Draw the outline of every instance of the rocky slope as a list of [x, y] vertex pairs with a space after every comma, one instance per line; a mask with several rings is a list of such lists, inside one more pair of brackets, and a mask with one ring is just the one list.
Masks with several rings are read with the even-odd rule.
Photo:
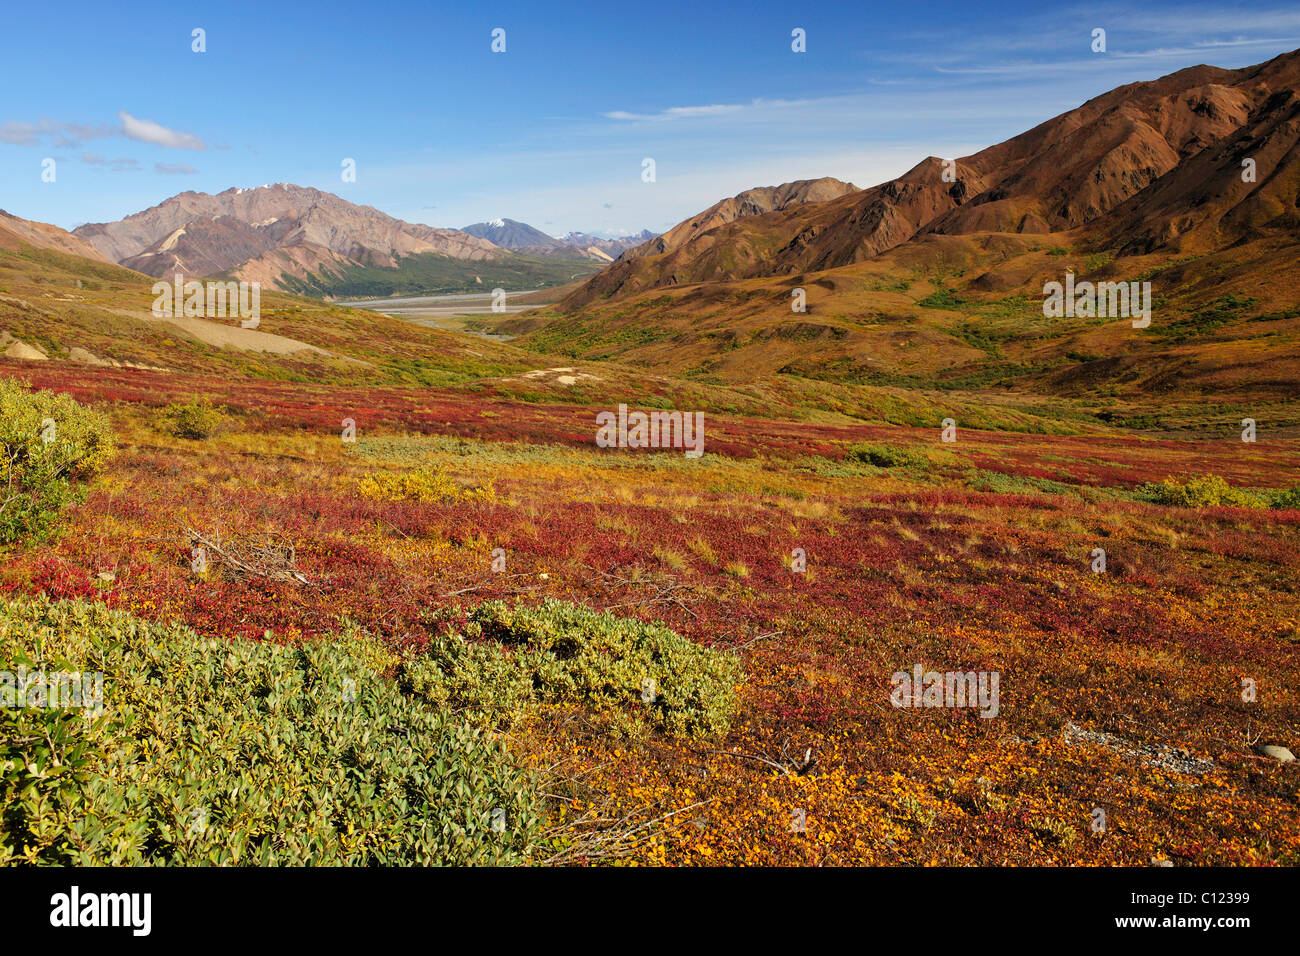
[[[749, 191], [721, 202], [626, 255], [564, 300], [561, 309], [572, 312], [597, 301], [633, 295], [651, 289], [831, 269], [870, 259], [925, 235], [969, 235], [979, 233], [1043, 234], [1086, 227], [1123, 246], [1148, 249], [1196, 232], [1200, 246], [1241, 237], [1265, 221], [1285, 229], [1295, 210], [1296, 87], [1300, 84], [1300, 51], [1257, 66], [1233, 70], [1198, 65], [1155, 80], [1122, 86], [1002, 143], [951, 162], [931, 156], [897, 179], [861, 191], [834, 180], [817, 180]], [[1260, 183], [1241, 183], [1241, 159], [1250, 151], [1258, 153]]]
[[281, 274], [302, 278], [326, 267], [353, 264], [393, 268], [412, 255], [430, 254], [468, 262], [491, 260], [507, 255], [490, 242], [458, 231], [403, 222], [367, 206], [359, 206], [327, 192], [283, 183], [251, 189], [232, 188], [216, 195], [186, 192], [117, 222], [82, 225], [73, 233], [112, 260], [157, 277], [179, 271], [196, 276], [228, 272], [239, 278], [280, 284]]
[[111, 261], [108, 257], [84, 240], [53, 225], [21, 219], [0, 209], [0, 249], [16, 251], [23, 243], [37, 248], [57, 251], [105, 262]]

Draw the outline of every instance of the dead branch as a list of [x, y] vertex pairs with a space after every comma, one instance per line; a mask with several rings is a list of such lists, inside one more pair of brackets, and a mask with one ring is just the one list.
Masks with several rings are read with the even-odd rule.
[[718, 755], [753, 761], [767, 766], [780, 773], [802, 776], [811, 772], [819, 762], [819, 758], [813, 754], [812, 748], [808, 748], [802, 758], [790, 756], [788, 752], [788, 737], [782, 744], [780, 756], [775, 760], [761, 756], [737, 751], [713, 750], [695, 751], [700, 755]]
[[292, 543], [284, 543], [275, 536], [267, 533], [264, 542], [223, 541], [219, 533], [208, 535], [188, 526], [183, 532], [191, 544], [202, 548], [209, 559], [214, 559], [237, 573], [280, 582], [289, 582], [311, 587], [311, 583], [296, 566], [296, 550]]

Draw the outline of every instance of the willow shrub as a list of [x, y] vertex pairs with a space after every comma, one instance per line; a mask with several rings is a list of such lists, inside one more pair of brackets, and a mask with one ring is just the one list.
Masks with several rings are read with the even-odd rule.
[[227, 423], [223, 411], [214, 405], [209, 398], [203, 397], [184, 402], [171, 403], [164, 408], [159, 417], [159, 422], [162, 429], [176, 437], [194, 440], [205, 440], [220, 433]]
[[74, 401], [70, 396], [40, 391], [32, 392], [14, 380], [0, 379], [0, 544], [44, 539], [54, 530], [63, 508], [78, 497], [79, 483], [95, 475], [113, 451], [113, 434], [107, 417]]
[[1139, 497], [1157, 504], [1184, 507], [1215, 507], [1222, 506], [1256, 508], [1264, 507], [1265, 501], [1250, 492], [1232, 486], [1221, 476], [1205, 475], [1191, 478], [1184, 482], [1180, 482], [1173, 478], [1168, 478], [1158, 483], [1149, 483], [1140, 487], [1137, 492]]
[[478, 720], [509, 722], [530, 712], [539, 703], [574, 704], [589, 707], [609, 717], [615, 728], [626, 731], [653, 728], [675, 737], [713, 738], [727, 731], [737, 706], [736, 691], [743, 676], [735, 655], [700, 646], [660, 624], [615, 616], [563, 601], [548, 600], [536, 607], [513, 606], [489, 600], [471, 610], [461, 632], [440, 636], [431, 642], [428, 655], [403, 663], [404, 683], [414, 692], [443, 707], [461, 708]]
[[514, 766], [500, 744], [461, 720], [438, 712], [382, 673], [394, 663], [378, 645], [353, 633], [299, 646], [206, 640], [182, 625], [149, 623], [98, 604], [34, 599], [0, 601], [0, 669], [10, 690], [18, 669], [103, 672], [103, 712], [0, 704], [0, 863], [107, 865], [158, 864], [367, 865], [509, 864], [526, 862], [538, 845], [540, 825], [533, 781]]
[[1300, 483], [1287, 489], [1283, 489], [1275, 492], [1271, 499], [1271, 507], [1279, 509], [1300, 509]]
[[882, 468], [925, 468], [932, 464], [930, 457], [925, 450], [902, 445], [883, 443], [861, 443], [850, 446], [845, 455], [845, 459]]

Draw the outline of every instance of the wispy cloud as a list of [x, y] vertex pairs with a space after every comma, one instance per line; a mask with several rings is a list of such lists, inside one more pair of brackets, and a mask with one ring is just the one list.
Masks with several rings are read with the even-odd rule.
[[137, 118], [123, 110], [119, 112], [119, 125], [103, 124], [95, 125], [71, 123], [45, 118], [36, 123], [10, 121], [0, 124], [0, 143], [22, 146], [48, 145], [54, 148], [78, 148], [87, 140], [114, 137], [124, 137], [135, 141], [172, 149], [182, 149], [200, 151], [207, 149], [207, 145], [198, 137], [170, 129], [152, 121]]
[[[899, 41], [898, 49], [876, 55], [882, 59], [949, 76], [987, 77], [991, 80], [1097, 71], [1107, 60], [1124, 60], [1130, 68], [1164, 69], [1167, 60], [1192, 58], [1224, 67], [1245, 66], [1255, 50], [1277, 52], [1300, 45], [1300, 9], [1255, 2], [1225, 10], [1220, 4], [1181, 3], [1176, 16], [1166, 9], [1137, 10], [1133, 5], [1101, 2], [1075, 7], [1058, 7], [1021, 17], [1009, 32], [1002, 21], [993, 21], [984, 29], [926, 23], [923, 31]], [[1102, 55], [1090, 51], [1094, 28], [1106, 29], [1108, 50]], [[1235, 62], [1215, 62], [1214, 54], [1229, 55], [1240, 52]], [[916, 44], [925, 42], [932, 49], [918, 50]]]
[[150, 120], [139, 119], [122, 110], [118, 113], [122, 126], [122, 132], [126, 137], [137, 141], [169, 148], [201, 151], [207, 148], [202, 140], [192, 135], [172, 130]]
[[118, 130], [110, 125], [93, 126], [43, 119], [36, 123], [7, 122], [0, 126], [0, 142], [23, 146], [36, 146], [48, 141], [54, 148], [76, 148], [86, 140], [116, 135]]
[[187, 163], [165, 163], [159, 162], [155, 164], [155, 171], [160, 174], [169, 175], [190, 175], [197, 174], [199, 171]]
[[133, 158], [118, 158], [110, 160], [98, 154], [87, 152], [82, 152], [80, 157], [82, 161], [88, 165], [106, 168], [113, 171], [135, 170], [139, 168], [139, 162]]
[[1142, 51], [1115, 51], [1112, 55], [1118, 58], [1145, 58], [1197, 56], [1212, 50], [1228, 48], [1240, 48], [1256, 46], [1266, 46], [1271, 47], [1294, 44], [1300, 41], [1300, 37], [1270, 37], [1268, 38], [1241, 38], [1230, 40], [1198, 41], [1187, 46], [1158, 48]]
[[624, 111], [613, 111], [604, 113], [605, 118], [628, 121], [661, 121], [706, 116], [712, 116], [739, 111], [746, 107], [741, 104], [715, 104], [709, 105], [668, 108], [656, 113], [635, 113]]

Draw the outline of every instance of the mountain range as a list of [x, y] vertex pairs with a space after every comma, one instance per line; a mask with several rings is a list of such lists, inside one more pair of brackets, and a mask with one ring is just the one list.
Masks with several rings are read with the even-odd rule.
[[[1285, 400], [1300, 397], [1300, 295], [1300, 51], [1236, 71], [1202, 65], [1113, 90], [995, 146], [956, 160], [927, 157], [896, 179], [862, 190], [834, 180], [812, 180], [741, 193], [672, 228], [573, 288], [555, 307], [510, 317], [493, 326], [534, 348], [559, 350], [570, 359], [620, 357], [652, 367], [717, 381], [753, 381], [780, 374], [850, 383], [954, 389], [989, 386], [1082, 396], [1173, 391]], [[1137, 336], [1124, 318], [1046, 322], [1041, 307], [1046, 282], [1063, 280], [1067, 271], [1084, 280], [1148, 280], [1154, 288], [1157, 316], [1150, 331]], [[807, 297], [804, 312], [792, 311], [791, 296], [800, 288]]]
[[[226, 274], [317, 297], [552, 285], [550, 305], [476, 322], [479, 330], [515, 336], [517, 346], [566, 361], [616, 362], [702, 383], [815, 382], [839, 386], [997, 396], [998, 403], [1067, 399], [1121, 417], [1137, 413], [1119, 407], [1158, 393], [1174, 402], [1234, 401], [1252, 410], [1300, 402], [1300, 55], [1299, 50], [1241, 70], [1199, 66], [1110, 91], [1006, 141], [962, 158], [927, 157], [893, 180], [863, 189], [829, 176], [746, 190], [690, 217], [661, 235], [607, 241], [577, 233], [560, 239], [506, 218], [455, 230], [412, 225], [324, 192], [283, 184], [217, 194], [185, 193], [119, 222], [81, 226], [72, 233], [8, 216], [0, 216], [0, 253], [60, 257], [60, 275], [106, 276], [109, 262], [152, 276]], [[1154, 321], [1139, 333], [1124, 316], [1047, 317], [1042, 307], [1044, 289], [1069, 275], [1084, 281], [1145, 281], [1154, 291]], [[0, 317], [54, 355], [68, 331], [0, 306]], [[111, 281], [129, 285], [132, 273], [119, 268]], [[129, 341], [115, 354], [132, 361]]]
[[655, 234], [645, 230], [635, 236], [615, 238], [602, 237], [580, 232], [571, 232], [562, 237], [553, 237], [527, 224], [510, 219], [499, 219], [467, 225], [461, 231], [473, 236], [487, 240], [499, 247], [519, 252], [541, 255], [577, 256], [601, 262], [610, 262], [626, 251], [654, 238]]
[[[1295, 195], [1283, 195], [1295, 172], [1294, 131], [1298, 61], [1294, 53], [1239, 71], [1197, 65], [1154, 81], [1125, 85], [977, 154], [949, 161], [930, 156], [896, 179], [861, 191], [832, 179], [793, 183], [770, 190], [748, 190], [681, 224], [594, 279], [566, 303], [570, 309], [602, 297], [667, 286], [832, 269], [863, 261], [925, 236], [986, 234], [1037, 235], [1086, 227], [1126, 250], [1209, 244], [1240, 237], [1261, 226], [1285, 227]], [[1257, 185], [1240, 182], [1241, 161], [1249, 152], [1268, 173]], [[1226, 216], [1239, 197], [1245, 206]]]
[[275, 288], [325, 295], [455, 291], [498, 284], [546, 286], [570, 279], [575, 271], [591, 270], [612, 258], [603, 248], [624, 249], [626, 243], [597, 240], [573, 242], [553, 239], [525, 224], [508, 219], [459, 230], [408, 223], [317, 189], [281, 183], [249, 189], [232, 188], [215, 195], [188, 191], [119, 221], [78, 226], [72, 234], [107, 259], [156, 278], [179, 272], [196, 276], [225, 275]]

